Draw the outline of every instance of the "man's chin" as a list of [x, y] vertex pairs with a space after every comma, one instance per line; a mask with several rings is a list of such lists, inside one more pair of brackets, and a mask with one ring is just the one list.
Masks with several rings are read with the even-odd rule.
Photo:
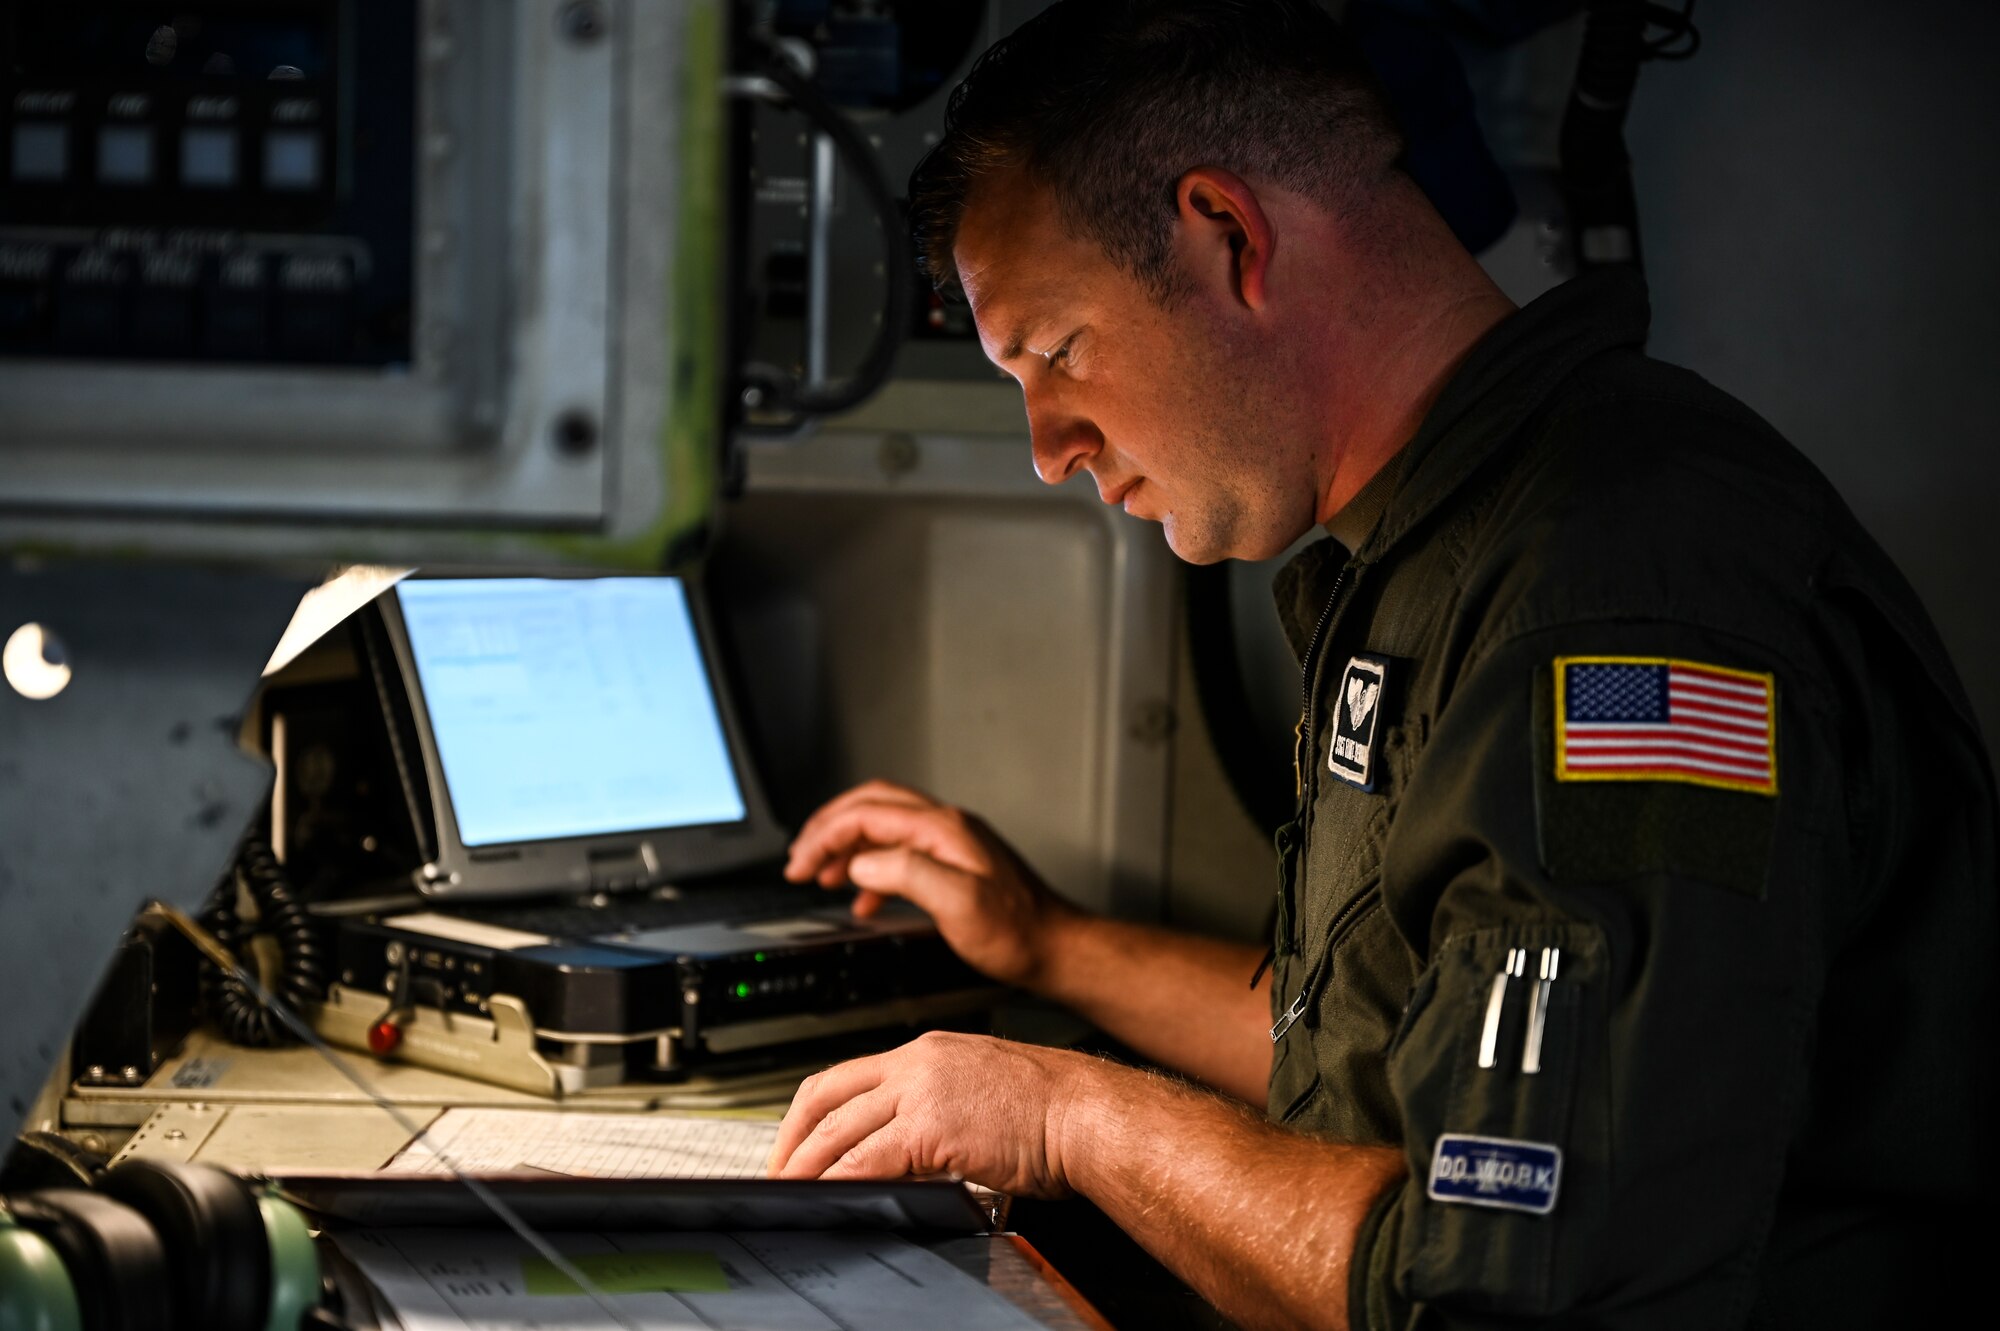
[[1231, 558], [1232, 554], [1213, 533], [1193, 531], [1185, 524], [1178, 523], [1170, 512], [1159, 519], [1165, 539], [1173, 553], [1184, 562], [1196, 565], [1209, 565]]
[[1158, 519], [1169, 548], [1181, 561], [1196, 565], [1209, 565], [1233, 559], [1248, 562], [1258, 562], [1283, 554], [1292, 544], [1292, 539], [1280, 539], [1272, 534], [1217, 529], [1228, 523], [1191, 523], [1180, 520], [1170, 511]]

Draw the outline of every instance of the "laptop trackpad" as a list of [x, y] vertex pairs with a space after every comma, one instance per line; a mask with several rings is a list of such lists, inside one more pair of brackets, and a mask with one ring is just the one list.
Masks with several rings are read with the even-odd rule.
[[675, 954], [708, 954], [753, 951], [774, 946], [805, 946], [892, 934], [929, 933], [935, 926], [919, 911], [883, 911], [879, 917], [857, 921], [843, 909], [838, 909], [736, 923], [714, 922], [606, 935], [603, 940], [633, 947]]
[[843, 923], [817, 914], [754, 922], [739, 926], [743, 932], [773, 940], [809, 939], [829, 934], [853, 931], [852, 920]]

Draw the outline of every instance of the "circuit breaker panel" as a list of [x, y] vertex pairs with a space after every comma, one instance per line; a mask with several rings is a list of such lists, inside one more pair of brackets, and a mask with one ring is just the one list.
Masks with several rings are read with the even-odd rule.
[[721, 0], [284, 0], [168, 5], [122, 0], [101, 5], [10, 5], [0, 22], [0, 537], [40, 549], [168, 554], [512, 560], [657, 565], [707, 523], [721, 423], [725, 7]]

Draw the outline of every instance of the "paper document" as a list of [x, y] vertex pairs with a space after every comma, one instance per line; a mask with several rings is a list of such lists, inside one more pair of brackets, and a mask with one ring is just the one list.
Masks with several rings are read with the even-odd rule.
[[761, 1178], [779, 1126], [776, 1121], [711, 1118], [683, 1115], [584, 1113], [534, 1109], [453, 1108], [439, 1117], [386, 1166], [388, 1172], [450, 1174], [452, 1165], [462, 1172], [493, 1172], [530, 1169], [580, 1177], [615, 1178]]
[[270, 677], [299, 656], [307, 648], [370, 601], [409, 575], [414, 570], [357, 565], [336, 571], [319, 586], [306, 593], [261, 674]]
[[[1037, 1331], [1042, 1324], [942, 1258], [893, 1235], [854, 1232], [636, 1233], [550, 1233], [549, 1240], [599, 1287], [621, 1316], [651, 1331], [998, 1331]], [[333, 1233], [333, 1241], [373, 1287], [380, 1309], [405, 1331], [480, 1331], [484, 1328], [563, 1328], [567, 1331], [613, 1331], [619, 1324], [553, 1265], [508, 1230], [408, 1228]]]

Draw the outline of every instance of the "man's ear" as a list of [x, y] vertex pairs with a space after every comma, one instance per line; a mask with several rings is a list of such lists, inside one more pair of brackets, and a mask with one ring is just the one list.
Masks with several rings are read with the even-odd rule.
[[1188, 171], [1178, 180], [1176, 194], [1180, 257], [1188, 272], [1226, 281], [1234, 298], [1252, 310], [1262, 310], [1268, 302], [1271, 265], [1276, 239], [1274, 228], [1252, 186], [1234, 174], [1221, 168], [1203, 167]]

